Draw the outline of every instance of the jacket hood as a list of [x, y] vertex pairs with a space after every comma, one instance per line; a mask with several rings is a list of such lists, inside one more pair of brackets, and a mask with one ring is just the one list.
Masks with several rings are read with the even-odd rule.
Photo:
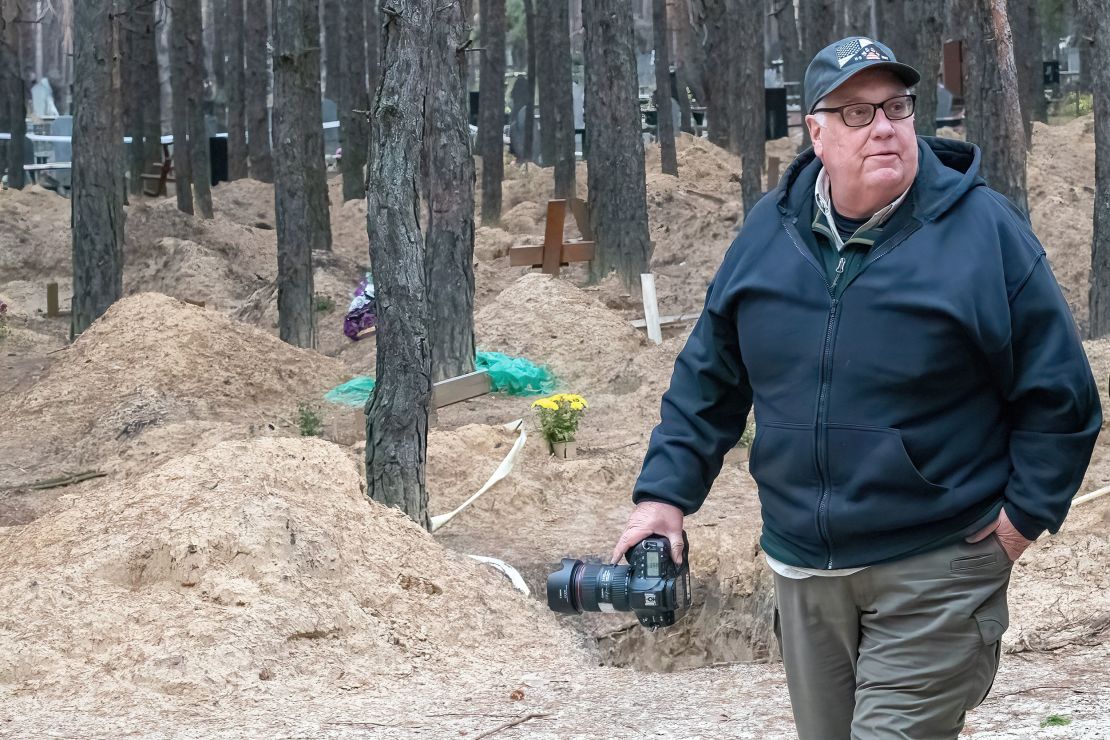
[[[986, 184], [980, 174], [981, 150], [973, 144], [946, 138], [917, 136], [919, 154], [918, 173], [913, 185], [914, 214], [924, 222], [938, 219], [975, 187]], [[812, 195], [821, 164], [813, 150], [809, 148], [797, 156], [785, 172], [776, 190], [774, 199], [783, 214], [795, 216]]]

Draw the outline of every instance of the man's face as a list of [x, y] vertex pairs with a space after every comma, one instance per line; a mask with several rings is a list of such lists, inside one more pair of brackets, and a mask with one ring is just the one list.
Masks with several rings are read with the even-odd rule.
[[[909, 187], [917, 173], [918, 153], [913, 116], [892, 122], [880, 108], [869, 126], [848, 127], [838, 113], [823, 113], [825, 126], [818, 125], [816, 114], [806, 117], [815, 153], [821, 160], [829, 175], [837, 208], [846, 215], [856, 217], [872, 213], [896, 198]], [[830, 108], [855, 103], [881, 103], [886, 100], [906, 93], [906, 86], [896, 75], [882, 68], [858, 73], [827, 96], [819, 107]]]

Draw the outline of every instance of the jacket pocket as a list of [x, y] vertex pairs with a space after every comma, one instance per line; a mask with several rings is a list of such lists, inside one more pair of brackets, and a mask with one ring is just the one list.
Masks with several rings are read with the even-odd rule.
[[919, 525], [929, 518], [925, 510], [934, 506], [949, 488], [929, 482], [917, 469], [905, 447], [900, 432], [893, 428], [830, 424], [828, 428], [827, 458], [831, 491], [830, 514], [837, 521], [830, 521], [831, 528], [841, 534], [862, 533], [876, 526], [888, 531]]
[[757, 421], [757, 431], [749, 457], [749, 470], [757, 484], [765, 522], [776, 532], [796, 540], [816, 541], [817, 535], [814, 523], [814, 516], [820, 487], [814, 460], [814, 426], [807, 424]]

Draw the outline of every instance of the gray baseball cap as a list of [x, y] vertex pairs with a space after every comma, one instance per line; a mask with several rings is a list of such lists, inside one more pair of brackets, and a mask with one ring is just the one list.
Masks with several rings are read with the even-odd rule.
[[892, 50], [884, 44], [866, 37], [852, 36], [835, 42], [824, 48], [813, 59], [805, 72], [804, 89], [806, 112], [811, 113], [819, 101], [854, 75], [866, 69], [879, 68], [888, 69], [900, 78], [908, 87], [916, 84], [920, 79], [920, 74], [913, 67], [898, 62]]

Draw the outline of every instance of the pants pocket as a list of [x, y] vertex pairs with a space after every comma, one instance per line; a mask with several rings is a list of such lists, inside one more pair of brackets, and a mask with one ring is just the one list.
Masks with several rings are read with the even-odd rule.
[[1008, 626], [1008, 608], [1006, 595], [1008, 581], [1004, 582], [972, 615], [977, 627], [982, 643], [973, 668], [973, 675], [969, 683], [969, 699], [966, 709], [976, 708], [986, 699], [993, 685], [1000, 662], [1001, 648], [1001, 639]]

